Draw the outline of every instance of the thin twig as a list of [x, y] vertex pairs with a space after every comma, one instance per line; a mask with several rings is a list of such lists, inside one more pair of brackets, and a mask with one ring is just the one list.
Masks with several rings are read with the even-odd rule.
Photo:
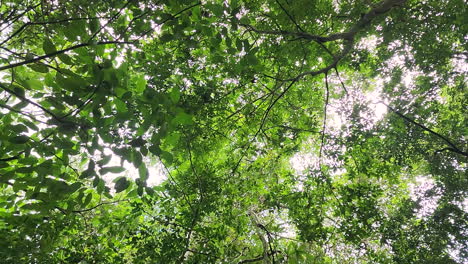
[[329, 90], [328, 77], [328, 73], [325, 73], [325, 83], [326, 91], [325, 98], [323, 124], [321, 135], [321, 143], [319, 153], [319, 166], [321, 167], [322, 152], [324, 144], [324, 140], [325, 136], [327, 119], [327, 109], [329, 102]]

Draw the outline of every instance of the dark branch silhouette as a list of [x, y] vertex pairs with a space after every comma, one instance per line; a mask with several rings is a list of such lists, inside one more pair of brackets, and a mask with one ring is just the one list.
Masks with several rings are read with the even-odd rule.
[[450, 140], [446, 137], [419, 123], [403, 114], [397, 110], [387, 104], [383, 102], [380, 102], [383, 104], [394, 113], [408, 122], [415, 125], [420, 128], [443, 140], [449, 147], [443, 149], [437, 152], [441, 152], [447, 150], [451, 151], [464, 156], [468, 158], [468, 152], [463, 151], [463, 150], [458, 147]]

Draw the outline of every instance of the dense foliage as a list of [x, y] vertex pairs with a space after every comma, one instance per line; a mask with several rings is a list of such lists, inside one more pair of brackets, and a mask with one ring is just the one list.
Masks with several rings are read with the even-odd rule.
[[164, 1], [146, 0], [76, 0], [70, 1], [2, 0], [0, 14], [0, 263], [462, 263], [468, 259], [467, 226], [468, 91], [466, 86], [468, 13], [464, 0], [381, 0], [353, 1], [333, 0]]

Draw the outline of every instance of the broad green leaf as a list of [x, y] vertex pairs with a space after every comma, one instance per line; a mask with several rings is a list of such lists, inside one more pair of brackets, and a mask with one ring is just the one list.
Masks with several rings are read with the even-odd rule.
[[43, 49], [46, 55], [47, 54], [51, 54], [56, 52], [58, 50], [49, 38], [45, 38], [43, 42]]
[[166, 163], [166, 165], [171, 165], [173, 161], [173, 155], [169, 152], [163, 150], [163, 152], [162, 150], [160, 156]]
[[86, 169], [88, 170], [84, 170], [80, 175], [80, 179], [85, 179], [89, 178], [93, 176], [95, 176], [95, 171], [92, 169]]
[[28, 142], [29, 142], [30, 138], [28, 136], [22, 135], [18, 135], [20, 136], [15, 136], [11, 138], [9, 138], [8, 142], [15, 144], [24, 144]]
[[224, 8], [223, 7], [221, 4], [211, 4], [210, 6], [209, 4], [209, 9], [212, 11], [215, 16], [220, 17], [223, 15]]
[[170, 91], [169, 96], [171, 99], [173, 103], [178, 103], [180, 99], [180, 93], [179, 89], [175, 88], [174, 88]]
[[118, 166], [113, 166], [109, 167], [104, 167], [99, 170], [99, 173], [102, 175], [109, 173], [120, 173], [125, 171], [125, 168]]
[[99, 19], [91, 19], [89, 23], [89, 27], [91, 32], [93, 33], [97, 32], [100, 28]]
[[247, 62], [251, 65], [257, 65], [259, 62], [257, 58], [254, 54], [249, 54], [251, 53], [247, 54], [245, 58], [246, 58]]
[[188, 125], [193, 124], [193, 116], [189, 114], [183, 112], [179, 112], [172, 121], [173, 124], [176, 125]]
[[82, 185], [82, 183], [78, 182], [76, 182], [72, 184], [69, 187], [69, 193], [73, 193], [77, 191]]
[[83, 207], [85, 207], [91, 202], [92, 198], [92, 193], [88, 193], [82, 204]]
[[64, 63], [68, 65], [72, 65], [74, 64], [71, 57], [69, 55], [65, 54], [61, 54], [57, 55], [60, 60]]
[[175, 133], [172, 133], [166, 138], [164, 142], [172, 148], [173, 147], [177, 144], [181, 136], [181, 134], [177, 132], [173, 132]]
[[146, 179], [147, 181], [149, 175], [148, 172], [146, 165], [143, 162], [138, 168], [139, 174], [139, 179], [140, 177], [141, 181], [146, 182]]
[[161, 35], [160, 39], [162, 43], [165, 43], [170, 41], [174, 39], [174, 35], [169, 33], [165, 33]]
[[236, 39], [236, 47], [238, 51], [242, 51], [243, 49], [243, 44], [242, 40], [238, 39]]
[[113, 102], [114, 102], [115, 105], [118, 112], [126, 112], [128, 111], [127, 106], [125, 103], [120, 100], [116, 98], [115, 98]]
[[[108, 164], [112, 157], [112, 155], [105, 155], [101, 156], [104, 157], [95, 164], [98, 164], [100, 166], [104, 166], [104, 165]], [[90, 164], [94, 166], [94, 162], [91, 161]]]
[[42, 64], [34, 63], [36, 64], [32, 64], [28, 65], [30, 68], [37, 72], [44, 73], [45, 73], [49, 72], [49, 68], [46, 66]]
[[148, 149], [153, 155], [159, 156], [161, 154], [161, 150], [159, 146], [155, 145], [151, 145]]
[[135, 167], [138, 168], [142, 163], [142, 156], [139, 151], [135, 150], [132, 153], [132, 161]]
[[137, 93], [141, 93], [145, 90], [147, 85], [147, 81], [145, 79], [143, 75], [139, 75], [135, 80], [135, 90]]
[[120, 177], [115, 183], [114, 189], [116, 190], [116, 193], [119, 193], [125, 190], [129, 187], [130, 183], [125, 177]]
[[18, 85], [14, 84], [12, 84], [10, 88], [12, 88], [14, 92], [20, 96], [24, 97], [25, 95], [25, 89], [22, 87]]

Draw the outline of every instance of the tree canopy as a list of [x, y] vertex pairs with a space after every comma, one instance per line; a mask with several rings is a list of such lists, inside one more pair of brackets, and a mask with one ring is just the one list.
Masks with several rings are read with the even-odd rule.
[[1, 0], [0, 11], [0, 263], [462, 263], [468, 259], [467, 224], [468, 95], [467, 82], [468, 11], [464, 0], [368, 0], [364, 1], [324, 0], [235, 0], [217, 1], [167, 0], [75, 0], [71, 1]]

